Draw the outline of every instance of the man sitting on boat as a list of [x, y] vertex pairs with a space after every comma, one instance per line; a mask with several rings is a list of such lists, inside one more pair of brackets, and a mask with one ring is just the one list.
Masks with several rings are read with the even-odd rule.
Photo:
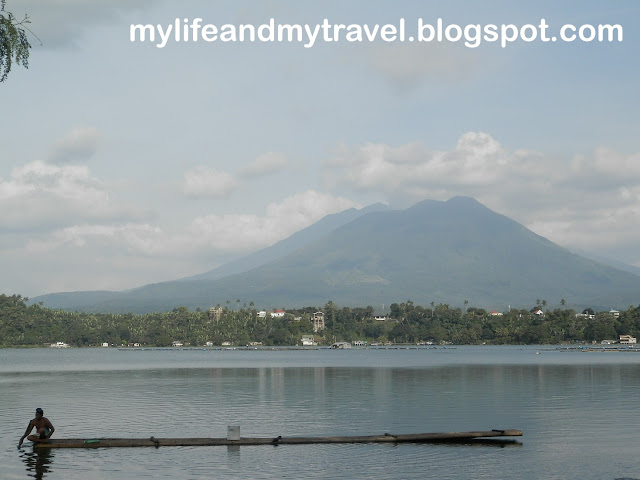
[[[21, 446], [25, 438], [33, 442], [43, 441], [49, 439], [55, 430], [51, 422], [44, 416], [42, 408], [37, 408], [35, 418], [31, 420], [24, 434], [19, 441], [18, 448]], [[36, 427], [36, 435], [30, 435], [31, 431]]]

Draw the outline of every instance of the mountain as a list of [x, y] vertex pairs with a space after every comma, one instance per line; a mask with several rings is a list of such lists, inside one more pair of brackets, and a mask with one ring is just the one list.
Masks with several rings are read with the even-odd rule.
[[289, 240], [289, 248], [275, 246], [268, 254], [282, 248], [271, 261], [261, 261], [257, 256], [243, 266], [257, 265], [249, 270], [236, 267], [236, 273], [216, 278], [220, 271], [209, 272], [210, 278], [199, 277], [149, 285], [89, 304], [80, 304], [71, 296], [64, 297], [54, 294], [36, 298], [47, 306], [94, 311], [139, 312], [170, 309], [182, 305], [192, 308], [205, 308], [237, 299], [254, 303], [258, 308], [321, 306], [330, 300], [340, 306], [376, 306], [409, 300], [417, 304], [442, 303], [461, 307], [466, 300], [470, 306], [504, 310], [507, 306], [530, 307], [539, 299], [557, 306], [562, 298], [575, 307], [624, 308], [640, 301], [640, 276], [608, 266], [575, 254], [530, 231], [518, 223], [489, 209], [472, 198], [456, 197], [445, 202], [426, 200], [404, 210], [375, 210], [364, 213], [332, 229], [311, 229], [315, 233], [299, 243]]
[[[381, 203], [376, 203], [361, 209], [352, 208], [338, 213], [327, 215], [317, 222], [293, 234], [282, 241], [241, 258], [229, 262], [219, 267], [204, 273], [176, 280], [177, 281], [212, 280], [247, 271], [273, 261], [280, 259], [299, 248], [303, 247], [314, 241], [320, 236], [326, 235], [341, 226], [348, 223], [362, 215], [373, 212], [388, 210], [388, 206]], [[142, 291], [144, 296], [145, 290], [154, 289], [153, 285], [140, 287], [124, 291], [87, 291], [67, 292], [48, 294], [32, 298], [29, 303], [35, 303], [42, 302], [46, 307], [72, 310], [99, 311], [125, 311], [118, 304], [125, 295], [137, 291]], [[156, 311], [160, 308], [153, 307], [153, 294], [151, 297], [149, 307], [152, 311]], [[136, 306], [133, 311], [141, 311]], [[148, 311], [145, 306], [142, 311]]]
[[352, 208], [335, 214], [327, 215], [319, 221], [281, 241], [272, 246], [265, 248], [240, 259], [232, 261], [205, 273], [181, 279], [186, 281], [195, 280], [213, 280], [235, 274], [244, 272], [284, 257], [290, 253], [311, 243], [319, 237], [323, 236], [341, 226], [346, 224], [367, 213], [388, 210], [389, 206], [377, 203], [361, 209]]

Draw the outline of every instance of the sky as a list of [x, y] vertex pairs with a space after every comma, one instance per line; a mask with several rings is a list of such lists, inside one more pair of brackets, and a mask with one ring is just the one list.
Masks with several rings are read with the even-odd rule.
[[[28, 296], [76, 290], [121, 290], [202, 273], [238, 257], [273, 244], [332, 213], [380, 202], [400, 210], [425, 199], [444, 200], [460, 195], [469, 196], [560, 245], [640, 267], [640, 178], [639, 61], [640, 3], [634, 0], [604, 1], [471, 2], [351, 0], [302, 2], [297, 0], [232, 1], [107, 0], [8, 0], [6, 6], [19, 19], [28, 13], [31, 49], [28, 69], [15, 65], [0, 91], [0, 293]], [[445, 25], [539, 25], [543, 18], [554, 36], [563, 25], [621, 25], [623, 41], [541, 42], [519, 40], [505, 44], [483, 40], [475, 48], [447, 38], [440, 42], [348, 41], [343, 37], [305, 47], [304, 42], [169, 41], [160, 49], [157, 41], [130, 40], [130, 25], [184, 25], [196, 18], [213, 26], [287, 24], [397, 25], [403, 18], [408, 32], [415, 33], [419, 21], [433, 26], [440, 17]]]

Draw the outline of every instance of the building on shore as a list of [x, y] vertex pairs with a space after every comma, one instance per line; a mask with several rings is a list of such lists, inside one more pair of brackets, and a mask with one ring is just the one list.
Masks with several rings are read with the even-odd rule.
[[325, 330], [325, 320], [324, 313], [322, 312], [314, 312], [312, 318], [313, 331], [316, 333], [321, 330]]

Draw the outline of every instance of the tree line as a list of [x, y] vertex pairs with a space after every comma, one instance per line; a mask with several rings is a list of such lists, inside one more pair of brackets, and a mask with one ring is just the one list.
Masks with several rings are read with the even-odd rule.
[[[267, 346], [299, 345], [303, 335], [313, 335], [318, 345], [330, 345], [337, 341], [353, 341], [405, 343], [423, 342], [465, 344], [552, 344], [617, 340], [620, 335], [627, 334], [637, 337], [640, 332], [640, 305], [620, 312], [618, 317], [605, 311], [582, 316], [572, 309], [559, 308], [537, 315], [527, 309], [513, 309], [498, 316], [476, 307], [453, 308], [446, 304], [419, 306], [410, 301], [391, 304], [387, 321], [374, 320], [374, 307], [352, 308], [339, 306], [330, 301], [321, 308], [309, 307], [287, 311], [284, 317], [260, 317], [252, 304], [226, 305], [218, 317], [200, 309], [192, 311], [185, 307], [179, 307], [170, 311], [144, 314], [119, 314], [74, 312], [47, 308], [37, 304], [28, 305], [28, 299], [21, 296], [0, 294], [0, 347], [26, 347], [43, 346], [60, 341], [79, 347], [96, 346], [106, 343], [113, 345], [171, 346], [175, 340], [188, 345], [201, 346], [209, 342], [216, 346], [227, 342], [233, 345], [247, 345], [255, 341]], [[311, 318], [316, 311], [324, 312], [325, 329], [314, 333]]]

